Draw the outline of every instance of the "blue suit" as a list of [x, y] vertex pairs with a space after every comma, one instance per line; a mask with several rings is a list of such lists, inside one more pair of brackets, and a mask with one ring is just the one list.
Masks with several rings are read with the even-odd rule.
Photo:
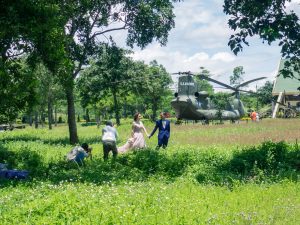
[[[166, 148], [168, 144], [168, 140], [170, 136], [170, 121], [168, 120], [164, 120], [160, 119], [162, 120], [157, 120], [156, 123], [155, 127], [152, 132], [151, 131], [150, 137], [155, 133], [157, 129], [159, 129], [158, 138], [158, 148], [162, 146], [164, 148]], [[165, 121], [165, 128], [163, 125], [163, 121]]]

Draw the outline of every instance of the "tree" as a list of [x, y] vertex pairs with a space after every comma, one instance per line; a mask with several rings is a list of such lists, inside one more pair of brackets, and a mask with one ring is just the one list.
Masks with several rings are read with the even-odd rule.
[[78, 142], [75, 118], [74, 102], [73, 93], [73, 81], [82, 69], [83, 66], [88, 63], [88, 59], [97, 53], [98, 49], [97, 40], [100, 36], [104, 37], [113, 31], [122, 30], [127, 30], [128, 32], [126, 43], [131, 47], [135, 44], [140, 47], [144, 47], [155, 39], [162, 44], [166, 44], [169, 30], [174, 26], [174, 15], [172, 11], [172, 2], [167, 0], [151, 2], [139, 1], [118, 1], [106, 2], [93, 0], [87, 1], [74, 1], [63, 6], [68, 18], [67, 22], [64, 27], [66, 31], [67, 42], [66, 47], [69, 57], [72, 62], [72, 72], [67, 75], [68, 81], [66, 85], [68, 105], [68, 119], [70, 135], [70, 143]]
[[105, 42], [106, 35], [114, 31], [123, 30], [127, 30], [128, 33], [126, 41], [128, 46], [133, 47], [134, 44], [142, 48], [154, 40], [165, 46], [167, 42], [168, 33], [174, 26], [173, 2], [178, 0], [146, 1], [114, 1], [83, 0], [79, 1], [50, 1], [42, 0], [36, 1], [30, 0], [28, 1], [22, 0], [20, 1], [6, 1], [5, 4], [1, 4], [1, 27], [9, 27], [13, 24], [12, 31], [12, 35], [7, 28], [0, 37], [0, 48], [2, 55], [7, 56], [7, 54], [14, 44], [18, 46], [15, 50], [33, 49], [35, 54], [42, 58], [46, 66], [55, 74], [59, 75], [61, 82], [65, 87], [68, 107], [68, 121], [70, 137], [70, 142], [73, 144], [78, 142], [74, 102], [74, 80], [82, 69], [84, 65], [87, 65], [90, 57], [94, 55], [98, 50], [97, 43], [101, 35], [104, 39], [99, 42]]
[[19, 112], [24, 110], [29, 107], [35, 104], [36, 100], [35, 88], [37, 84], [34, 76], [32, 76], [32, 71], [30, 67], [25, 63], [25, 58], [20, 58], [14, 61], [8, 61], [0, 63], [0, 115], [0, 123], [10, 123], [17, 118]]
[[115, 118], [116, 116], [116, 122], [119, 126], [120, 122], [120, 110], [119, 97], [126, 93], [130, 92], [130, 85], [127, 84], [134, 77], [133, 68], [133, 63], [132, 59], [125, 55], [131, 52], [126, 50], [119, 48], [114, 44], [112, 46], [104, 45], [102, 51], [95, 60], [94, 64], [83, 73], [78, 80], [79, 88], [81, 92], [83, 106], [85, 107], [89, 104], [94, 104], [100, 101], [101, 98], [111, 95], [113, 99]]
[[152, 110], [152, 114], [151, 119], [155, 121], [159, 107], [162, 103], [163, 99], [170, 95], [170, 91], [168, 87], [172, 82], [171, 76], [167, 72], [165, 68], [161, 65], [159, 65], [155, 60], [151, 62], [149, 66], [141, 62], [137, 63], [139, 74], [143, 75], [142, 79], [140, 79], [135, 82], [137, 93], [142, 97], [144, 104], [149, 104]]
[[230, 84], [234, 86], [236, 86], [243, 82], [243, 76], [245, 73], [243, 69], [243, 66], [237, 66], [239, 67], [235, 67], [233, 71], [233, 75], [230, 76]]
[[[44, 65], [42, 62], [36, 64], [33, 72], [36, 78], [38, 84], [36, 89], [37, 97], [37, 101], [35, 107], [36, 114], [40, 111], [42, 115], [46, 112], [46, 108], [47, 108], [48, 120], [48, 125], [49, 129], [52, 129], [52, 125], [54, 121], [56, 124], [56, 106], [58, 101], [63, 99], [63, 95], [64, 91], [62, 90], [62, 86], [58, 84], [58, 81], [52, 74]], [[55, 115], [53, 119], [53, 110]], [[28, 112], [31, 113], [33, 112]]]
[[[213, 87], [207, 80], [203, 79], [199, 79], [198, 76], [196, 76], [195, 81], [197, 83], [197, 87], [198, 86], [200, 91], [206, 91], [210, 94], [213, 94], [214, 90], [213, 92]], [[200, 71], [199, 74], [202, 75], [209, 77], [211, 77], [212, 76], [210, 71], [208, 70], [204, 67], [200, 67]]]
[[272, 103], [273, 96], [272, 95], [273, 86], [272, 82], [268, 81], [266, 81], [264, 85], [257, 90], [258, 101], [263, 105], [264, 105]]
[[228, 102], [229, 95], [227, 93], [223, 93], [219, 92], [211, 96], [212, 103], [213, 103], [215, 107], [218, 111], [217, 112], [217, 118], [219, 119], [220, 123], [223, 123], [222, 114], [222, 112], [226, 107], [229, 103]]
[[285, 63], [285, 68], [281, 72], [284, 77], [293, 76], [292, 70], [289, 68], [292, 64], [295, 71], [299, 71], [300, 65], [299, 59], [300, 57], [300, 24], [299, 18], [294, 11], [286, 11], [286, 3], [291, 2], [291, 0], [262, 0], [258, 1], [242, 0], [224, 0], [224, 12], [231, 17], [228, 22], [230, 28], [237, 33], [231, 35], [228, 45], [235, 54], [243, 50], [243, 45], [249, 45], [247, 38], [257, 35], [265, 42], [269, 44], [273, 42], [278, 41], [279, 46], [281, 46], [281, 53], [283, 58], [289, 58], [290, 60]]

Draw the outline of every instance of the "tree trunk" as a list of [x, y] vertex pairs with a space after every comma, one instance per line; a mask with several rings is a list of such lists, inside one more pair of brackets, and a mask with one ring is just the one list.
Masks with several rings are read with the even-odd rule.
[[48, 124], [49, 130], [52, 130], [52, 103], [51, 94], [49, 94], [48, 97]]
[[89, 110], [90, 109], [86, 108], [86, 122], [90, 122]]
[[45, 119], [44, 111], [42, 110], [40, 118], [42, 129], [44, 127]]
[[124, 117], [127, 118], [127, 108], [126, 99], [125, 97], [124, 110]]
[[117, 99], [116, 91], [114, 89], [113, 92], [114, 106], [114, 107], [116, 122], [117, 125], [121, 125], [120, 124], [119, 109]]
[[151, 117], [152, 121], [155, 121], [157, 113], [158, 106], [156, 101], [153, 101], [152, 104], [152, 116]]
[[52, 102], [51, 113], [51, 122], [53, 126], [54, 122], [54, 108], [52, 107], [54, 107]]
[[57, 125], [57, 108], [55, 105], [54, 112], [54, 118], [55, 128]]
[[101, 127], [100, 126], [100, 111], [96, 108], [98, 107], [94, 106], [95, 118], [97, 124], [97, 128]]
[[67, 88], [66, 86], [66, 93], [68, 109], [67, 111], [68, 113], [68, 120], [69, 132], [69, 136], [70, 144], [75, 144], [79, 142], [77, 133], [76, 120], [75, 110], [74, 99], [74, 95], [73, 90], [74, 88], [73, 83], [71, 84], [69, 84]]
[[29, 121], [28, 121], [30, 126], [32, 127], [33, 122], [32, 113], [31, 111], [29, 114]]
[[39, 112], [35, 111], [34, 119], [35, 123], [35, 127], [37, 130], [38, 126], [38, 113]]

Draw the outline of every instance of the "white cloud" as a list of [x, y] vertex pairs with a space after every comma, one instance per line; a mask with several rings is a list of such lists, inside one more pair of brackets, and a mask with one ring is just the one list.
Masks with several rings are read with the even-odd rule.
[[286, 2], [285, 5], [288, 9], [291, 9], [298, 6], [299, 8], [300, 0], [291, 0], [291, 2]]
[[211, 59], [217, 61], [215, 60], [219, 61], [228, 62], [232, 62], [236, 59], [235, 58], [232, 53], [224, 52], [221, 52], [214, 54]]
[[222, 20], [216, 19], [218, 20], [214, 20], [208, 24], [203, 25], [196, 28], [194, 28], [194, 30], [186, 34], [191, 38], [205, 38], [209, 39], [214, 38], [212, 39], [227, 38], [231, 34], [231, 30], [228, 28], [227, 23], [224, 19]]
[[[198, 72], [200, 67], [204, 67], [210, 71], [215, 79], [229, 83], [229, 77], [236, 66], [243, 66], [245, 73], [244, 80], [248, 80], [263, 76], [268, 77], [268, 80], [274, 80], [280, 57], [280, 48], [275, 45], [265, 45], [256, 37], [248, 39], [250, 46], [245, 46], [244, 50], [236, 56], [231, 52], [227, 44], [230, 36], [234, 32], [229, 29], [227, 25], [228, 17], [223, 13], [222, 8], [223, 1], [214, 0], [212, 1], [187, 0], [176, 4], [175, 10], [176, 18], [176, 28], [170, 32], [167, 46], [162, 47], [157, 43], [151, 44], [143, 50], [134, 47], [134, 53], [132, 57], [136, 60], [142, 60], [148, 63], [153, 60], [156, 60], [166, 68], [168, 72], [189, 71]], [[125, 38], [124, 33], [116, 35], [118, 43], [124, 43]], [[291, 2], [289, 8], [299, 7], [300, 0]], [[263, 85], [266, 80], [263, 80], [256, 83], [252, 83], [249, 88]]]
[[300, 14], [300, 0], [293, 0], [290, 2], [286, 2], [285, 7], [286, 5], [286, 10], [289, 11], [294, 11], [297, 15], [299, 18]]
[[177, 3], [174, 11], [176, 16], [176, 28], [181, 29], [183, 29], [191, 26], [192, 25], [210, 23], [213, 17], [212, 11], [208, 10], [206, 10], [205, 6], [202, 1], [195, 0], [192, 0], [188, 1]]
[[209, 59], [209, 55], [208, 54], [204, 52], [199, 52], [201, 53], [197, 53], [190, 57], [185, 60], [184, 62], [189, 63], [197, 61], [205, 61]]
[[[235, 56], [234, 56], [229, 52], [220, 52], [210, 55], [205, 52], [198, 52], [190, 56], [179, 51], [172, 51], [168, 49], [159, 47], [159, 45], [154, 45], [149, 47], [145, 50], [136, 50], [133, 56], [133, 59], [138, 60], [143, 60], [147, 63], [155, 59], [161, 64], [165, 66], [168, 72], [188, 71], [192, 71], [197, 72], [202, 65], [207, 68], [213, 72], [223, 72], [225, 68], [231, 67], [231, 63], [235, 60]], [[221, 71], [217, 69], [221, 66], [219, 65], [223, 65]]]

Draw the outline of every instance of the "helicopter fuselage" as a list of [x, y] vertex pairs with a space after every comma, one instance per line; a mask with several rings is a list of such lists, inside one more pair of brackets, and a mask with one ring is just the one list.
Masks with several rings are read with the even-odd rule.
[[211, 100], [207, 97], [201, 97], [201, 96], [197, 98], [193, 96], [183, 95], [175, 97], [171, 102], [171, 104], [176, 113], [176, 117], [179, 119], [196, 120], [212, 120], [221, 118], [224, 120], [236, 120], [240, 118], [240, 117], [244, 115], [244, 110], [243, 105], [241, 101], [237, 99], [233, 99], [233, 100], [228, 102], [228, 107], [223, 110], [219, 110], [212, 104]]
[[[182, 73], [187, 75], [179, 77], [178, 84], [178, 92], [174, 93], [175, 97], [171, 102], [171, 105], [175, 111], [177, 119], [198, 120], [212, 120], [216, 119], [229, 120], [237, 120], [244, 116], [245, 112], [244, 107], [242, 102], [236, 94], [235, 97], [228, 97], [226, 104], [220, 110], [215, 103], [209, 97], [208, 93], [197, 86], [190, 72]], [[237, 92], [238, 89], [217, 81], [211, 78], [204, 78], [217, 83], [226, 87], [234, 90]], [[258, 80], [263, 78], [258, 78], [250, 81], [251, 82]], [[241, 85], [239, 86], [244, 85], [249, 83], [249, 81]]]
[[176, 115], [177, 118], [182, 119], [199, 120], [203, 120], [205, 119], [204, 115], [199, 114], [197, 110], [198, 110], [199, 106], [198, 108], [197, 105], [193, 104], [192, 99], [187, 96], [179, 96], [177, 97], [171, 101], [171, 105], [175, 111]]

